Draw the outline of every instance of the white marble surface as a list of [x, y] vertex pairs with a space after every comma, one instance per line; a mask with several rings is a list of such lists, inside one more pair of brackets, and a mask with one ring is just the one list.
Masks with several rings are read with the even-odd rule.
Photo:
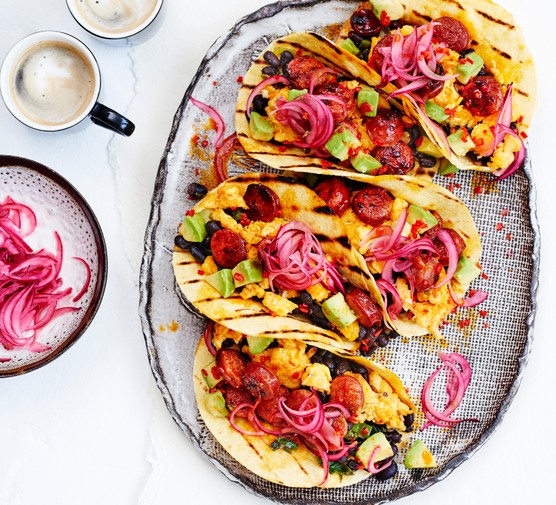
[[[12, 44], [30, 32], [46, 29], [64, 30], [83, 40], [97, 56], [103, 76], [102, 102], [128, 115], [138, 126], [132, 138], [119, 137], [92, 124], [52, 135], [36, 132], [18, 123], [0, 103], [0, 153], [23, 156], [44, 163], [69, 179], [87, 199], [101, 221], [109, 251], [109, 277], [104, 301], [96, 319], [79, 342], [53, 364], [24, 376], [0, 380], [0, 505], [187, 504], [197, 495], [207, 505], [225, 502], [253, 504], [268, 503], [230, 482], [201, 455], [171, 420], [150, 372], [138, 314], [138, 277], [154, 179], [168, 137], [175, 112], [190, 81], [209, 46], [239, 18], [267, 3], [261, 0], [195, 2], [191, 0], [166, 0], [160, 16], [145, 34], [119, 44], [104, 42], [83, 31], [70, 15], [63, 0], [0, 1], [0, 59]], [[556, 382], [554, 323], [556, 271], [551, 262], [556, 246], [556, 232], [553, 222], [555, 121], [553, 36], [556, 5], [546, 0], [527, 2], [500, 0], [518, 18], [537, 61], [540, 86], [540, 104], [530, 136], [542, 237], [542, 273], [534, 344], [520, 389], [501, 426], [482, 449], [447, 478], [426, 491], [398, 501], [402, 504], [538, 504], [553, 503], [553, 462], [556, 446], [552, 432], [556, 416], [554, 389]]]

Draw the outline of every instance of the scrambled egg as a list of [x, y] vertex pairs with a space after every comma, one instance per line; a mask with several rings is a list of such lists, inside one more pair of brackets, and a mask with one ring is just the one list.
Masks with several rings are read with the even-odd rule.
[[228, 339], [232, 339], [237, 345], [243, 337], [243, 334], [234, 330], [232, 330], [220, 324], [216, 323], [214, 327], [213, 335], [212, 340], [214, 346], [217, 351], [222, 347], [222, 343]]
[[329, 298], [331, 292], [323, 286], [322, 283], [318, 283], [307, 288], [307, 291], [316, 302], [322, 302]]
[[356, 341], [359, 336], [360, 326], [358, 321], [357, 320], [348, 326], [344, 328], [337, 328], [340, 333], [348, 340], [351, 341]]
[[409, 287], [405, 278], [400, 277], [395, 281], [395, 286], [402, 300], [402, 304], [404, 311], [411, 311], [414, 316], [413, 321], [422, 327], [427, 329], [435, 336], [439, 335], [438, 329], [444, 320], [455, 306], [448, 289], [447, 284], [437, 289], [432, 289], [422, 292], [417, 292], [417, 299], [413, 300]]
[[332, 380], [330, 370], [326, 365], [319, 363], [313, 363], [306, 368], [301, 379], [301, 384], [306, 387], [313, 388], [317, 391], [321, 392], [330, 393], [330, 384]]
[[265, 295], [265, 290], [257, 283], [252, 283], [246, 285], [242, 290], [240, 294], [241, 297], [246, 300], [252, 298], [258, 298], [262, 299]]
[[306, 343], [292, 339], [284, 339], [279, 341], [280, 346], [267, 349], [253, 356], [254, 361], [259, 361], [275, 372], [281, 385], [291, 389], [298, 389], [301, 385], [302, 377], [305, 371], [311, 364], [310, 359], [306, 352]]
[[269, 309], [273, 314], [280, 316], [286, 316], [299, 306], [298, 305], [283, 297], [274, 293], [270, 292], [266, 292], [262, 301], [263, 305]]
[[491, 161], [486, 165], [493, 168], [508, 167], [514, 160], [514, 153], [518, 152], [521, 146], [517, 139], [510, 135], [506, 135], [504, 141], [499, 144], [495, 150], [491, 159]]
[[218, 271], [218, 267], [215, 261], [214, 260], [213, 256], [207, 256], [201, 267], [205, 275], [210, 275], [215, 273]]
[[354, 422], [363, 422], [367, 420], [379, 424], [385, 424], [388, 428], [405, 430], [404, 416], [410, 413], [409, 407], [401, 401], [388, 382], [383, 379], [377, 372], [369, 372], [369, 383], [359, 374], [347, 371], [345, 375], [350, 375], [357, 379], [362, 387], [364, 395], [364, 404], [360, 411], [355, 415]]

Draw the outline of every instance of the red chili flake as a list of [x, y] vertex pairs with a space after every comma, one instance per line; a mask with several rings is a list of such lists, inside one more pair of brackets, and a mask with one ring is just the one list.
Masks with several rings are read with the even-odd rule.
[[483, 273], [485, 272], [481, 273], [481, 277], [485, 280], [489, 280], [489, 276], [485, 273]]
[[512, 236], [511, 233], [507, 233], [506, 238], [509, 242], [510, 241], [512, 240]]
[[217, 366], [213, 366], [211, 369], [211, 373], [214, 378], [217, 379], [221, 378], [222, 376], [221, 372], [220, 371]]
[[479, 146], [483, 146], [484, 144], [484, 139], [482, 138], [477, 138], [472, 140], [474, 141], [474, 142], [477, 147]]
[[457, 183], [454, 183], [454, 187], [459, 189], [460, 187], [461, 189], [461, 184]]
[[362, 429], [361, 432], [362, 435], [365, 436], [369, 433], [368, 428], [367, 429], [366, 427]]
[[191, 210], [186, 211], [186, 216], [190, 216], [190, 217], [195, 215], [195, 211], [193, 209], [189, 209]]
[[483, 193], [483, 189], [482, 186], [476, 186], [474, 189], [474, 194], [481, 194]]
[[502, 223], [497, 223], [496, 226], [496, 230], [498, 231], [502, 231], [500, 230], [504, 229], [504, 224]]
[[208, 372], [204, 369], [201, 370], [202, 376], [203, 374], [206, 378], [208, 376]]
[[360, 112], [364, 114], [371, 113], [374, 111], [374, 107], [369, 104], [370, 103], [364, 102], [360, 107]]
[[309, 309], [307, 305], [302, 303], [303, 304], [299, 304], [299, 310], [303, 313], [308, 313], [309, 311]]
[[276, 317], [277, 315], [277, 313], [273, 311], [270, 311], [270, 315], [273, 317]]
[[195, 170], [195, 175], [198, 177], [200, 175], [200, 171], [197, 167]]
[[295, 379], [299, 378], [300, 374], [300, 373], [296, 371], [295, 373], [294, 371], [291, 375], [292, 378]]
[[303, 51], [300, 49], [299, 48], [296, 52], [296, 56], [299, 57], [301, 57], [303, 55]]
[[373, 336], [378, 337], [382, 332], [382, 328], [381, 330], [380, 328], [376, 330], [373, 334]]
[[460, 321], [459, 320], [459, 324], [460, 328], [468, 327], [471, 323], [470, 319], [465, 319]]
[[206, 146], [207, 148], [209, 144], [208, 140], [204, 139], [201, 143], [202, 146], [206, 148]]
[[509, 212], [510, 211], [506, 208], [504, 208], [501, 212], [501, 216], [504, 217], [508, 216]]
[[197, 143], [199, 139], [199, 134], [196, 134], [191, 137], [191, 143], [193, 144], [197, 144]]
[[212, 82], [212, 85], [215, 86], [217, 85], [217, 81], [216, 80]]
[[454, 188], [452, 183], [450, 183], [449, 182], [448, 187], [447, 189], [451, 192], [453, 192], [453, 190]]
[[415, 145], [418, 147], [421, 146], [424, 140], [424, 137], [420, 136], [422, 137], [420, 137], [415, 141]]
[[237, 82], [240, 83], [244, 82], [243, 81], [243, 76], [238, 76], [237, 78]]
[[238, 272], [235, 272], [233, 276], [235, 280], [239, 282], [243, 282], [245, 280], [244, 275]]
[[521, 133], [520, 131], [520, 135], [523, 139], [527, 139], [528, 137], [527, 133], [523, 131]]
[[278, 149], [279, 149], [280, 152], [285, 152], [286, 150], [286, 146], [282, 145], [280, 145]]
[[524, 116], [522, 115], [517, 119], [517, 123], [522, 123], [524, 119]]
[[456, 109], [455, 107], [453, 108], [446, 107], [444, 110], [447, 115], [451, 117], [454, 117], [456, 113]]
[[486, 310], [479, 310], [479, 315], [484, 318], [486, 318], [488, 314], [488, 311]]
[[387, 27], [390, 25], [391, 21], [385, 9], [381, 13], [380, 23], [384, 26]]
[[483, 326], [486, 330], [487, 329], [489, 328], [489, 323], [487, 323], [485, 322]]
[[199, 274], [197, 275], [204, 275], [204, 271], [201, 269], [199, 269], [197, 273]]
[[264, 272], [263, 270], [263, 278], [268, 278], [269, 276], [269, 272], [265, 270]]
[[240, 223], [243, 227], [248, 226], [251, 222], [251, 221], [247, 216], [245, 213], [243, 213], [240, 218], [239, 224]]

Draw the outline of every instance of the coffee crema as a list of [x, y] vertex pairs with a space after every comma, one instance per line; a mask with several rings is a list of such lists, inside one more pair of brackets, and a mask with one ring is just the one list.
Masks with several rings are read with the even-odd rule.
[[113, 34], [117, 34], [132, 31], [148, 20], [153, 13], [158, 3], [158, 0], [73, 0], [74, 7], [87, 24], [98, 31]]
[[92, 65], [84, 55], [70, 44], [52, 41], [39, 43], [29, 49], [20, 57], [11, 74], [11, 92], [15, 103], [21, 113], [36, 123], [48, 126], [60, 125], [71, 122], [89, 110], [94, 97], [96, 85], [94, 71]]

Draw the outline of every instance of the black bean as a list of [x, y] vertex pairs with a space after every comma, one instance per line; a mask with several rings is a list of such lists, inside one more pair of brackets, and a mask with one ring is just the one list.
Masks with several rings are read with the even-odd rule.
[[190, 248], [191, 244], [190, 242], [186, 241], [182, 235], [177, 235], [174, 240], [174, 244], [178, 247], [182, 249], [187, 250]]
[[221, 223], [215, 220], [211, 220], [206, 223], [205, 228], [208, 236], [210, 237], [217, 231], [222, 229]]
[[388, 480], [392, 478], [396, 475], [398, 470], [396, 462], [393, 461], [389, 466], [380, 472], [375, 475], [376, 479], [380, 481], [384, 481]]
[[286, 64], [293, 60], [294, 58], [293, 54], [289, 51], [287, 50], [282, 52], [279, 59], [282, 64]]
[[254, 98], [253, 103], [253, 109], [260, 114], [264, 116], [268, 115], [267, 114], [266, 109], [267, 105], [268, 107], [269, 99], [266, 98], [259, 94]]
[[351, 370], [355, 373], [358, 373], [362, 375], [366, 375], [368, 373], [366, 368], [362, 365], [358, 363], [354, 362], [352, 362], [350, 366], [351, 366]]
[[435, 166], [437, 162], [437, 159], [433, 156], [424, 153], [418, 152], [417, 151], [416, 156], [416, 157], [421, 167], [426, 168], [431, 168]]
[[391, 445], [392, 453], [393, 451], [393, 456], [396, 456], [398, 452], [398, 446], [394, 444], [389, 444]]
[[388, 430], [384, 432], [384, 434], [386, 438], [391, 445], [393, 445], [400, 442], [402, 437], [401, 433], [395, 430]]
[[194, 244], [190, 246], [190, 252], [193, 257], [197, 262], [202, 263], [203, 263], [209, 254], [207, 252], [205, 248], [200, 245]]
[[348, 37], [353, 41], [356, 46], [359, 46], [363, 41], [365, 39], [353, 31], [351, 31], [348, 33]]
[[360, 465], [358, 461], [353, 459], [350, 459], [347, 463], [347, 465], [350, 469], [354, 471], [358, 470], [359, 466]]
[[336, 372], [338, 375], [342, 375], [346, 372], [351, 371], [351, 367], [349, 362], [346, 360], [340, 360], [336, 367]]
[[225, 348], [229, 348], [234, 346], [235, 344], [234, 340], [230, 338], [226, 338], [222, 343], [222, 347]]
[[327, 353], [328, 354], [323, 357], [323, 363], [330, 369], [331, 373], [334, 373], [336, 369], [337, 364], [335, 360], [331, 354]]
[[190, 183], [187, 189], [188, 195], [192, 198], [197, 200], [202, 198], [207, 194], [208, 190], [204, 185], [197, 183]]
[[267, 66], [263, 68], [261, 72], [265, 75], [268, 76], [273, 76], [278, 74], [279, 72], [280, 71], [276, 68], [271, 66]]
[[274, 67], [278, 68], [280, 65], [280, 60], [274, 53], [270, 51], [266, 51], [263, 55], [264, 60], [271, 66]]
[[409, 144], [411, 146], [413, 146], [416, 140], [422, 136], [422, 134], [421, 130], [418, 125], [415, 124], [409, 128], [408, 132], [410, 137]]
[[380, 347], [385, 347], [388, 345], [389, 341], [389, 336], [384, 333], [382, 333], [382, 334], [378, 336], [376, 340], [376, 344]]
[[414, 422], [414, 414], [409, 414], [404, 417], [404, 423], [406, 430], [406, 432], [412, 431], [412, 426]]

